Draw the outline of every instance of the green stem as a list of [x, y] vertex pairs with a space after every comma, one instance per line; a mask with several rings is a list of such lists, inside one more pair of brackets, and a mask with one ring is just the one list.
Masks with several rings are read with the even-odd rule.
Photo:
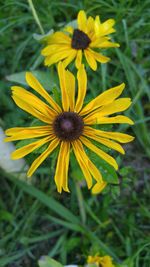
[[76, 188], [77, 196], [79, 207], [81, 218], [83, 224], [85, 224], [86, 220], [86, 214], [84, 206], [84, 202], [82, 193], [79, 183], [75, 181]]
[[40, 30], [41, 34], [44, 34], [44, 30], [42, 26], [36, 11], [33, 4], [32, 0], [28, 0], [29, 5], [31, 9], [32, 13], [36, 23], [37, 23], [38, 26]]

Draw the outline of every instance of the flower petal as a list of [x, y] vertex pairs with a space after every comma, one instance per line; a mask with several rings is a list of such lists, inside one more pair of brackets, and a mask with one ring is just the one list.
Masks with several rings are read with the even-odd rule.
[[101, 38], [99, 41], [98, 39], [94, 42], [90, 43], [90, 47], [101, 48], [110, 48], [115, 47], [119, 47], [121, 46], [117, 43], [112, 42], [105, 40], [107, 41], [101, 41]]
[[119, 96], [120, 96], [125, 87], [125, 84], [123, 83], [115, 87], [109, 89], [104, 92], [91, 101], [81, 110], [80, 115], [85, 115], [104, 105], [106, 105], [112, 102]]
[[65, 191], [69, 192], [68, 185], [68, 175], [69, 159], [70, 147], [70, 143], [68, 142], [63, 142], [62, 140], [59, 153], [57, 163], [55, 175], [54, 179], [57, 187], [58, 192], [61, 193], [63, 188], [64, 192]]
[[92, 194], [97, 194], [101, 193], [103, 189], [107, 186], [107, 184], [104, 180], [102, 183], [97, 183], [93, 186], [92, 190]]
[[102, 34], [107, 35], [116, 31], [113, 27], [115, 23], [115, 20], [113, 19], [109, 19], [107, 20], [103, 23], [100, 25], [102, 26], [101, 29], [101, 34], [104, 33]]
[[76, 159], [77, 160], [80, 167], [86, 180], [88, 188], [91, 188], [92, 186], [92, 177], [91, 175], [88, 167], [85, 160], [83, 160], [85, 159], [81, 157], [79, 148], [78, 143], [79, 142], [75, 141], [71, 143], [73, 144], [72, 145], [73, 149]]
[[28, 72], [26, 74], [26, 80], [30, 87], [32, 88], [42, 96], [54, 109], [55, 111], [60, 112], [61, 112], [61, 108], [59, 106], [47, 92], [36, 78], [32, 73]]
[[40, 137], [44, 136], [48, 136], [48, 135], [52, 134], [53, 131], [51, 126], [38, 126], [36, 127], [25, 127], [27, 128], [20, 127], [12, 128], [5, 131], [5, 134], [9, 136], [10, 134], [10, 137], [6, 137], [4, 141], [7, 142], [11, 141], [22, 140], [27, 139]]
[[64, 31], [69, 32], [67, 33], [73, 34], [74, 29], [72, 28], [74, 27], [68, 26], [67, 25], [64, 29]]
[[36, 170], [43, 162], [52, 152], [58, 145], [59, 144], [59, 140], [55, 138], [55, 139], [51, 141], [50, 145], [48, 147], [39, 157], [34, 160], [28, 171], [27, 176], [29, 177], [33, 176], [32, 175]]
[[100, 116], [110, 115], [114, 113], [123, 111], [127, 109], [128, 109], [128, 108], [131, 104], [132, 103], [130, 98], [121, 98], [119, 99], [118, 99], [114, 101], [108, 105], [106, 105], [101, 108], [100, 109], [98, 113], [100, 114]]
[[90, 67], [95, 71], [97, 69], [97, 65], [96, 61], [94, 57], [88, 49], [85, 49], [84, 52], [85, 57]]
[[101, 63], [105, 63], [109, 61], [111, 59], [101, 54], [96, 52], [91, 49], [88, 48], [87, 50], [89, 51], [96, 61], [100, 62]]
[[96, 36], [101, 37], [99, 36], [104, 36], [109, 34], [115, 32], [115, 28], [114, 30], [113, 26], [115, 23], [116, 22], [112, 19], [109, 19], [103, 23], [100, 22], [99, 16], [96, 16], [95, 23], [95, 30]]
[[85, 151], [82, 144], [80, 140], [76, 140], [77, 148], [78, 146], [78, 151], [82, 159], [83, 157], [85, 161], [89, 171], [91, 174], [95, 179], [98, 183], [102, 183], [103, 181], [102, 176], [100, 172], [97, 168], [89, 158], [85, 152]]
[[29, 154], [35, 150], [36, 149], [40, 147], [48, 142], [53, 139], [54, 139], [54, 136], [52, 135], [50, 136], [49, 136], [45, 138], [38, 140], [30, 144], [24, 146], [18, 149], [13, 152], [12, 151], [11, 158], [15, 160], [18, 159], [19, 159]]
[[77, 19], [78, 27], [78, 29], [86, 33], [87, 31], [87, 24], [86, 26], [87, 20], [86, 15], [84, 11], [82, 10], [80, 11], [79, 11]]
[[130, 135], [118, 132], [111, 132], [103, 131], [91, 128], [92, 127], [85, 126], [86, 131], [90, 133], [94, 133], [96, 135], [106, 138], [112, 139], [117, 141], [121, 143], [126, 143], [130, 142], [134, 140], [134, 137]]
[[94, 24], [95, 28], [95, 32], [96, 36], [99, 36], [101, 33], [101, 24], [99, 16], [96, 16], [95, 21], [95, 26]]
[[62, 103], [63, 109], [64, 111], [68, 111], [69, 109], [69, 100], [67, 91], [66, 80], [66, 72], [64, 66], [62, 62], [59, 62], [58, 67], [58, 72], [60, 84], [62, 99]]
[[98, 117], [87, 119], [85, 117], [84, 122], [84, 123], [88, 125], [95, 124], [107, 124], [120, 123], [124, 123], [128, 124], [133, 125], [134, 123], [131, 119], [126, 116], [120, 115], [113, 117], [100, 117], [96, 118]]
[[84, 134], [84, 135], [104, 145], [110, 148], [111, 149], [113, 149], [123, 154], [125, 154], [125, 152], [121, 145], [115, 142], [99, 136], [96, 136], [94, 129], [93, 130], [93, 134], [92, 131], [90, 133], [87, 129], [87, 132], [85, 129]]
[[87, 77], [86, 72], [84, 66], [85, 65], [81, 65], [80, 69], [79, 69], [77, 74], [78, 84], [78, 94], [76, 103], [75, 107], [75, 111], [78, 112], [80, 111], [83, 105], [84, 100], [86, 92], [87, 86]]
[[69, 49], [70, 49], [70, 45], [66, 44], [49, 44], [51, 45], [47, 45], [41, 52], [42, 55], [45, 56], [51, 56], [57, 52], [58, 53], [63, 52]]
[[51, 35], [48, 39], [48, 44], [58, 44], [56, 43], [61, 44], [71, 44], [71, 38], [66, 34], [62, 32], [55, 32], [55, 33]]
[[67, 69], [66, 74], [66, 84], [68, 96], [69, 101], [70, 111], [74, 111], [75, 101], [75, 78], [73, 74], [69, 71]]
[[119, 99], [118, 99], [114, 101], [108, 105], [106, 105], [98, 109], [97, 109], [91, 113], [87, 116], [86, 115], [86, 119], [91, 118], [91, 119], [94, 118], [99, 118], [101, 117], [110, 115], [114, 113], [123, 111], [127, 109], [131, 104], [132, 103], [130, 98], [121, 98]]
[[48, 118], [48, 117], [44, 115], [32, 106], [22, 99], [22, 100], [16, 96], [12, 96], [13, 99], [16, 104], [22, 109], [32, 115], [36, 118], [37, 118], [42, 121], [47, 123], [50, 124], [52, 123], [52, 118]]
[[75, 63], [76, 68], [79, 69], [81, 65], [82, 61], [82, 50], [78, 50], [77, 53]]
[[77, 50], [73, 49], [70, 51], [70, 55], [64, 60], [63, 61], [64, 66], [65, 68], [73, 61], [76, 56], [77, 52]]
[[89, 16], [87, 20], [87, 27], [89, 38], [91, 35], [92, 33], [93, 35], [94, 29], [94, 21], [93, 17]]
[[49, 66], [70, 56], [70, 54], [72, 50], [72, 48], [68, 49], [67, 49], [63, 51], [59, 52], [59, 51], [54, 54], [50, 56], [46, 57], [44, 62], [46, 66]]
[[81, 136], [80, 138], [81, 142], [91, 150], [101, 157], [104, 160], [109, 164], [113, 166], [116, 169], [114, 170], [118, 170], [118, 166], [117, 163], [114, 158], [109, 155], [100, 149], [98, 148], [94, 145], [86, 138]]
[[16, 98], [25, 103], [32, 108], [38, 111], [43, 115], [49, 119], [49, 117], [53, 117], [57, 114], [55, 110], [52, 109], [46, 104], [42, 101], [36, 96], [23, 88], [18, 86], [13, 86], [11, 87], [12, 91], [13, 99]]

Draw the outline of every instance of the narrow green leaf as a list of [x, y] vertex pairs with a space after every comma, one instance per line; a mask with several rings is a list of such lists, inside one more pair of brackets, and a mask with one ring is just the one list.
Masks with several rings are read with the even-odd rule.
[[64, 266], [60, 264], [60, 263], [53, 259], [47, 256], [44, 256], [38, 261], [39, 267], [62, 267]]
[[7, 178], [14, 182], [14, 183], [24, 191], [37, 199], [46, 206], [48, 207], [61, 217], [73, 223], [78, 224], [80, 223], [78, 218], [75, 215], [62, 205], [51, 197], [46, 195], [46, 194], [41, 191], [37, 189], [33, 186], [28, 184], [27, 183], [15, 178], [14, 176], [7, 174]]

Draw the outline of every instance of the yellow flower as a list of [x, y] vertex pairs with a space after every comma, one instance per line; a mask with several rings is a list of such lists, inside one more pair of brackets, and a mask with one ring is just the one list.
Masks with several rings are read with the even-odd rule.
[[126, 134], [114, 132], [107, 132], [90, 127], [96, 124], [101, 124], [124, 123], [133, 124], [132, 120], [125, 116], [120, 115], [112, 117], [107, 117], [115, 113], [125, 110], [130, 106], [131, 102], [129, 98], [124, 98], [116, 99], [122, 92], [124, 88], [124, 84], [119, 85], [104, 92], [98, 96], [93, 100], [83, 107], [84, 99], [86, 94], [87, 82], [87, 77], [83, 64], [77, 72], [78, 90], [76, 100], [75, 99], [75, 78], [71, 72], [65, 70], [63, 63], [61, 61], [58, 65], [58, 72], [60, 83], [62, 103], [61, 107], [57, 104], [32, 74], [28, 72], [26, 74], [26, 80], [29, 86], [37, 92], [48, 103], [45, 103], [35, 95], [19, 86], [12, 86], [12, 98], [19, 107], [33, 116], [46, 124], [42, 126], [13, 128], [6, 130], [6, 135], [8, 136], [5, 141], [13, 141], [34, 138], [39, 138], [35, 141], [18, 149], [12, 153], [12, 159], [18, 159], [23, 157], [37, 149], [45, 144], [49, 145], [42, 154], [35, 159], [28, 171], [27, 175], [29, 178], [48, 156], [59, 146], [59, 151], [54, 179], [59, 193], [62, 189], [69, 192], [68, 183], [68, 171], [70, 150], [72, 149], [79, 165], [85, 177], [88, 188], [92, 188], [92, 176], [103, 190], [107, 183], [103, 181], [101, 174], [97, 168], [89, 158], [84, 150], [84, 146], [87, 147], [112, 166], [117, 170], [118, 166], [114, 158], [103, 151], [92, 143], [92, 139], [112, 149], [115, 149], [124, 155], [124, 151], [121, 145], [115, 141], [122, 143], [129, 142], [133, 140], [132, 136]]
[[111, 42], [108, 34], [115, 32], [113, 26], [116, 22], [112, 19], [109, 19], [102, 23], [101, 24], [99, 16], [96, 16], [95, 21], [91, 16], [87, 18], [85, 13], [82, 9], [78, 14], [77, 20], [78, 28], [76, 29], [70, 26], [66, 27], [63, 32], [56, 32], [47, 38], [47, 43], [46, 47], [42, 50], [42, 54], [45, 58], [45, 65], [49, 66], [62, 60], [64, 60], [65, 67], [72, 61], [75, 59], [75, 64], [78, 69], [82, 63], [82, 56], [84, 55], [87, 62], [92, 69], [95, 70], [97, 69], [97, 61], [101, 63], [105, 63], [109, 61], [109, 58], [95, 51], [98, 49], [104, 49], [112, 47], [119, 47], [119, 44]]
[[87, 263], [90, 264], [94, 264], [98, 267], [115, 267], [112, 261], [112, 258], [109, 256], [102, 256], [104, 257], [96, 256], [88, 256]]

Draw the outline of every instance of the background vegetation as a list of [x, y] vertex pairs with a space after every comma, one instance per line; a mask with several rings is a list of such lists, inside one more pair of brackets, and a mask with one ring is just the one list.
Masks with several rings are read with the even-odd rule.
[[[150, 213], [148, 206], [150, 193], [149, 178], [150, 170], [149, 166], [150, 148], [150, 139], [148, 125], [150, 118], [150, 92], [148, 87], [150, 62], [149, 50], [150, 40], [150, 1], [118, 0], [110, 0], [106, 1], [98, 0], [88, 1], [78, 0], [60, 1], [34, 0], [34, 5], [46, 34], [52, 27], [56, 30], [75, 18], [78, 11], [83, 8], [89, 15], [100, 15], [102, 21], [110, 17], [115, 18], [117, 31], [113, 36], [114, 40], [121, 44], [120, 49], [112, 49], [106, 54], [110, 54], [112, 61], [106, 65], [100, 65], [96, 73], [90, 74], [89, 83], [88, 98], [93, 97], [101, 91], [124, 81], [126, 85], [125, 95], [130, 95], [133, 100], [133, 104], [127, 114], [136, 121], [134, 127], [121, 126], [119, 130], [128, 132], [136, 136], [135, 142], [125, 146], [126, 156], [117, 158], [120, 165], [119, 175], [120, 183], [120, 193], [115, 189], [119, 187], [112, 184], [112, 189], [101, 195], [91, 196], [90, 192], [79, 182], [75, 188], [73, 179], [70, 179], [71, 194], [57, 194], [51, 173], [54, 169], [54, 160], [50, 159], [49, 163], [43, 164], [37, 172], [31, 185], [1, 171], [0, 202], [0, 266], [17, 267], [32, 267], [37, 266], [37, 262], [41, 255], [48, 255], [59, 260], [64, 264], [69, 263], [80, 264], [84, 263], [87, 255], [100, 251], [104, 254], [110, 254], [118, 264], [125, 263], [130, 267], [150, 267], [150, 227], [149, 223]], [[1, 2], [0, 17], [0, 49], [1, 53], [0, 60], [1, 79], [0, 84], [0, 123], [3, 129], [20, 125], [27, 125], [31, 119], [28, 115], [18, 109], [11, 100], [9, 87], [14, 84], [16, 76], [12, 74], [27, 70], [45, 70], [49, 76], [49, 70], [45, 69], [40, 55], [41, 45], [33, 37], [33, 33], [42, 33], [35, 20], [27, 1], [6, 0]], [[50, 72], [51, 83], [47, 89], [58, 85], [55, 66]], [[23, 84], [23, 73], [20, 78]], [[28, 162], [32, 162], [28, 156]], [[45, 78], [45, 83], [49, 82]]]

